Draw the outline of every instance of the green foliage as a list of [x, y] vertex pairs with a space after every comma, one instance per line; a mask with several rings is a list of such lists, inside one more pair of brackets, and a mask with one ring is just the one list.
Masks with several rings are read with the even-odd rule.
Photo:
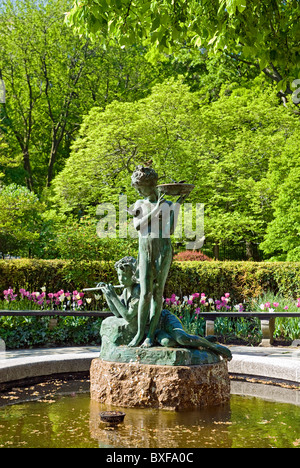
[[[63, 213], [88, 211], [94, 219], [96, 213], [95, 204], [110, 201], [118, 211], [118, 195], [126, 193], [129, 205], [135, 200], [136, 194], [130, 186], [130, 175], [136, 165], [152, 159], [153, 165], [161, 177], [161, 182], [184, 179], [195, 184], [195, 188], [187, 201], [205, 203], [205, 231], [206, 241], [209, 245], [227, 243], [235, 246], [248, 244], [248, 258], [258, 259], [257, 245], [262, 242], [268, 225], [272, 220], [274, 207], [277, 199], [280, 208], [282, 204], [275, 182], [276, 160], [284, 167], [284, 162], [296, 148], [291, 145], [299, 138], [300, 129], [297, 117], [288, 109], [279, 106], [275, 87], [266, 85], [258, 76], [250, 88], [233, 83], [221, 86], [219, 99], [210, 102], [200, 93], [191, 93], [188, 86], [181, 81], [172, 79], [153, 87], [151, 94], [146, 98], [133, 103], [112, 103], [104, 110], [94, 107], [85, 118], [79, 132], [79, 137], [73, 145], [71, 155], [65, 167], [53, 182], [55, 194], [53, 199]], [[296, 224], [288, 237], [282, 232], [277, 242], [287, 242], [291, 249], [297, 247], [298, 237], [294, 235], [297, 229]], [[282, 191], [287, 200], [281, 211], [285, 210], [298, 183], [299, 177], [288, 177], [294, 189]], [[300, 210], [295, 210], [295, 203], [290, 209], [296, 218]]]
[[40, 202], [37, 196], [24, 187], [12, 184], [7, 186], [0, 186], [0, 251], [3, 255], [8, 253], [12, 254], [21, 252], [27, 255], [29, 250], [39, 238], [39, 232], [41, 224], [41, 213], [44, 207]]
[[299, 191], [300, 169], [298, 150], [298, 146], [294, 135], [289, 137], [286, 149], [281, 159], [278, 158], [270, 163], [275, 166], [271, 173], [271, 181], [274, 191], [277, 190], [277, 195], [272, 205], [274, 210], [274, 218], [267, 228], [266, 232], [265, 239], [261, 246], [265, 253], [275, 255], [286, 255], [287, 261], [298, 261], [300, 257], [299, 253], [300, 245], [300, 195]]
[[237, 339], [242, 341], [240, 342], [249, 344], [253, 346], [257, 346], [260, 342], [262, 337], [261, 326], [259, 318], [238, 318], [220, 317], [215, 320], [215, 331], [216, 335], [222, 337], [221, 339], [229, 343], [231, 343], [233, 339], [235, 343]]
[[241, 303], [245, 300], [260, 296], [265, 291], [270, 290], [277, 294], [296, 298], [300, 296], [299, 280], [300, 278], [300, 264], [295, 262], [217, 262], [174, 262], [171, 266], [170, 273], [166, 285], [165, 294], [168, 298], [174, 293], [179, 296], [189, 295], [191, 291], [198, 292], [205, 292], [208, 297], [216, 298], [220, 297], [226, 292], [230, 292], [233, 302], [237, 303]]
[[[135, 192], [130, 186], [130, 176], [137, 163], [146, 161], [156, 156], [155, 165], [156, 169], [161, 172], [166, 172], [166, 165], [178, 164], [177, 172], [183, 169], [183, 159], [190, 155], [190, 149], [182, 147], [181, 139], [187, 137], [189, 131], [188, 127], [191, 118], [192, 104], [188, 87], [170, 79], [165, 85], [157, 85], [153, 89], [150, 97], [134, 103], [120, 103], [116, 101], [108, 106], [104, 112], [98, 108], [93, 108], [85, 118], [80, 130], [78, 139], [72, 147], [72, 154], [63, 170], [55, 180], [53, 186], [57, 195], [55, 199], [56, 203], [61, 205], [63, 210], [81, 209], [88, 204], [94, 204], [107, 201], [116, 202], [119, 193], [126, 193], [129, 203], [134, 202]], [[70, 181], [65, 188], [65, 180]], [[178, 134], [180, 130], [180, 140]]]
[[0, 147], [0, 168], [5, 175], [5, 181], [26, 185], [37, 193], [41, 193], [45, 187], [50, 185], [53, 178], [61, 169], [69, 154], [69, 148], [83, 117], [94, 105], [103, 108], [114, 99], [123, 100], [133, 100], [147, 95], [150, 87], [158, 78], [161, 72], [159, 64], [155, 67], [144, 59], [144, 48], [134, 46], [125, 50], [113, 44], [105, 49], [83, 36], [79, 37], [64, 23], [64, 14], [70, 6], [70, 0], [25, 0], [21, 2], [8, 1], [0, 4], [0, 34], [5, 40], [0, 43], [0, 68], [6, 88], [6, 104], [0, 104], [1, 129], [4, 133], [5, 148]]
[[23, 259], [19, 260], [4, 260], [0, 261], [0, 292], [11, 286], [17, 291], [21, 288], [31, 291], [40, 291], [42, 287], [46, 287], [47, 291], [58, 291], [61, 289], [72, 291], [76, 288], [82, 289], [86, 287], [92, 287], [100, 281], [109, 282], [113, 282], [117, 281], [117, 277], [113, 262], [87, 261], [88, 260], [74, 262], [70, 260], [49, 260]]
[[70, 219], [61, 225], [56, 232], [57, 238], [55, 246], [61, 258], [73, 260], [74, 262], [85, 260], [118, 261], [122, 256], [131, 255], [137, 255], [137, 240], [114, 238], [99, 238], [96, 231], [97, 225], [97, 220], [88, 216], [82, 218], [78, 221]]
[[[191, 291], [198, 292], [205, 292], [208, 297], [216, 298], [220, 297], [226, 292], [230, 292], [233, 302], [238, 303], [260, 296], [263, 292], [269, 290], [287, 297], [300, 298], [300, 263], [293, 262], [196, 262], [173, 262], [167, 282], [165, 292], [165, 297], [169, 297], [174, 293], [179, 296], [189, 295]], [[12, 287], [16, 290], [23, 288], [36, 292], [46, 285], [47, 291], [58, 291], [62, 289], [72, 291], [76, 288], [81, 289], [92, 286], [99, 281], [110, 282], [117, 285], [117, 277], [113, 262], [90, 261], [52, 260], [20, 259], [22, 260], [0, 260], [0, 291]]]
[[[76, 1], [66, 22], [82, 29], [82, 35], [77, 34], [64, 22], [64, 12], [71, 8], [72, 0], [26, 0], [19, 2], [8, 0], [0, 5], [0, 33], [5, 39], [0, 45], [0, 75], [6, 85], [6, 103], [0, 103], [0, 181], [7, 185], [26, 186], [44, 201], [43, 214], [36, 205], [22, 220], [6, 217], [0, 228], [0, 252], [41, 258], [110, 259], [128, 252], [136, 253], [136, 242], [131, 239], [97, 239], [92, 226], [97, 225], [96, 205], [108, 201], [114, 203], [118, 215], [118, 195], [127, 194], [129, 204], [136, 199], [136, 193], [130, 186], [130, 176], [135, 165], [152, 159], [162, 181], [186, 179], [197, 184], [188, 201], [205, 203], [205, 252], [209, 257], [299, 261], [299, 160], [298, 155], [299, 117], [293, 104], [281, 105], [278, 98], [291, 94], [291, 80], [299, 76], [299, 27], [296, 20], [300, 2], [217, 0], [211, 2], [158, 0], [133, 1], [89, 0]], [[85, 35], [93, 29], [93, 40]]]
[[67, 22], [80, 33], [87, 33], [106, 43], [116, 37], [120, 44], [130, 44], [145, 41], [165, 52], [169, 52], [188, 41], [198, 47], [205, 47], [215, 53], [220, 51], [229, 55], [235, 60], [241, 60], [257, 66], [267, 74], [270, 78], [279, 83], [279, 89], [285, 90], [289, 83], [299, 76], [299, 47], [300, 31], [297, 19], [299, 15], [299, 3], [295, 0], [287, 2], [262, 0], [214, 0], [207, 2], [196, 0], [175, 0], [152, 0], [116, 2], [112, 0], [75, 0], [75, 4], [67, 17]]
[[[300, 263], [267, 262], [263, 263], [247, 262], [213, 262], [176, 262], [172, 264], [165, 291], [165, 298], [176, 294], [180, 300], [194, 292], [206, 294], [206, 298], [217, 299], [230, 291], [230, 307], [241, 304], [249, 310], [260, 310], [260, 304], [268, 301], [272, 304], [277, 301], [284, 312], [285, 304], [295, 311], [295, 299], [300, 297]], [[76, 287], [80, 290], [86, 287], [92, 287], [97, 282], [102, 281], [117, 284], [117, 280], [113, 262], [80, 262], [47, 260], [15, 260], [11, 261], [0, 261], [0, 292], [11, 286], [17, 292], [21, 287], [34, 291], [41, 290], [41, 286], [46, 286], [48, 291], [57, 291], [63, 289], [71, 291]], [[57, 345], [72, 344], [98, 343], [100, 323], [95, 319], [70, 317], [58, 319], [58, 326], [49, 331], [49, 318], [17, 317], [0, 317], [1, 336], [6, 342], [8, 347], [23, 347], [43, 345], [53, 343]], [[215, 320], [216, 333], [228, 341], [239, 338], [256, 345], [261, 337], [259, 319], [234, 319], [223, 317]], [[199, 301], [198, 308], [186, 304], [178, 308], [178, 314], [188, 332], [203, 335], [205, 331], [204, 321], [201, 317], [201, 310], [208, 310], [207, 306], [202, 306]], [[279, 318], [276, 322], [275, 337], [288, 339], [300, 338], [299, 319]], [[12, 306], [16, 309], [22, 309], [22, 304], [18, 301]], [[7, 304], [0, 300], [0, 307], [7, 308]], [[170, 310], [176, 312], [171, 306]]]
[[59, 317], [57, 325], [53, 329], [49, 328], [50, 317], [32, 317], [11, 316], [7, 317], [0, 317], [0, 322], [1, 336], [5, 343], [7, 349], [25, 348], [56, 345], [54, 346], [79, 345], [87, 344], [94, 345], [100, 345], [100, 335], [99, 333], [102, 321], [102, 318], [78, 317]]
[[49, 318], [23, 317], [9, 316], [11, 317], [0, 317], [1, 335], [6, 344], [7, 349], [28, 347], [31, 343], [37, 346], [44, 343], [47, 333]]

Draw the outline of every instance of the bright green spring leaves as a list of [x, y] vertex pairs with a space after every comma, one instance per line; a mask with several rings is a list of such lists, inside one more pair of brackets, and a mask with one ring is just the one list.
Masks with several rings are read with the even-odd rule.
[[[234, 244], [245, 241], [254, 243], [263, 241], [268, 223], [272, 220], [278, 197], [287, 193], [278, 189], [278, 178], [288, 184], [297, 184], [297, 179], [291, 178], [289, 170], [285, 165], [285, 160], [297, 157], [296, 144], [300, 132], [299, 121], [293, 113], [278, 105], [275, 89], [271, 86], [263, 86], [261, 80], [257, 78], [256, 85], [249, 89], [235, 84], [223, 86], [219, 100], [208, 103], [203, 94], [190, 92], [186, 85], [172, 79], [156, 87], [148, 97], [134, 103], [111, 103], [104, 112], [96, 107], [84, 118], [79, 137], [73, 145], [72, 152], [65, 167], [55, 180], [56, 201], [64, 212], [81, 209], [88, 205], [92, 207], [101, 202], [111, 201], [116, 203], [120, 194], [127, 194], [129, 203], [134, 201], [136, 195], [130, 185], [130, 175], [135, 166], [151, 159], [163, 182], [185, 179], [196, 186], [188, 201], [205, 204], [205, 233], [207, 241], [214, 242], [230, 241]], [[296, 206], [291, 207], [291, 213], [300, 213], [295, 199]], [[275, 251], [284, 247], [277, 244]], [[294, 170], [291, 162], [290, 172]], [[292, 194], [290, 190], [289, 195], [291, 201]]]
[[67, 15], [67, 22], [81, 34], [89, 34], [107, 44], [111, 38], [117, 38], [121, 46], [144, 41], [165, 52], [172, 50], [183, 44], [190, 43], [198, 47], [204, 47], [216, 52], [224, 50], [236, 58], [254, 63], [267, 72], [270, 77], [279, 84], [279, 89], [284, 89], [300, 76], [299, 55], [300, 29], [298, 24], [299, 12], [299, 1], [293, 0], [287, 2], [262, 0], [214, 0], [210, 1], [188, 0], [114, 0], [76, 0], [74, 6]]

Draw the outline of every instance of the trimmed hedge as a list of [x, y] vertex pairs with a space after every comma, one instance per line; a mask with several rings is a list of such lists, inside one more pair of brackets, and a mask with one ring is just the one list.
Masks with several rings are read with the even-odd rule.
[[[220, 262], [216, 261], [206, 262], [173, 262], [168, 278], [165, 290], [165, 297], [170, 297], [172, 293], [179, 295], [187, 295], [197, 292], [205, 292], [208, 297], [218, 298], [230, 291], [232, 300], [239, 302], [245, 299], [261, 295], [265, 291], [270, 291], [295, 298], [300, 296], [300, 262]], [[42, 286], [46, 286], [48, 292], [55, 292], [61, 289], [70, 290], [92, 287], [99, 281], [110, 282], [117, 285], [117, 277], [113, 262], [88, 261], [76, 262], [64, 260], [49, 260], [22, 259], [18, 260], [0, 260], [0, 298], [3, 290], [12, 287], [16, 292], [20, 287], [32, 291], [40, 291]]]
[[76, 289], [80, 290], [86, 287], [93, 287], [98, 281], [111, 282], [117, 282], [117, 277], [113, 262], [88, 261], [74, 262], [70, 260], [48, 260], [26, 259], [18, 260], [0, 260], [0, 295], [5, 288], [12, 287], [16, 292], [21, 288], [31, 291], [40, 291], [42, 286], [46, 286], [48, 292], [56, 292], [62, 289], [72, 291]]
[[178, 296], [187, 295], [196, 292], [205, 292], [208, 297], [218, 298], [229, 292], [232, 300], [235, 302], [241, 302], [242, 300], [260, 296], [263, 292], [271, 291], [275, 294], [282, 294], [283, 296], [300, 297], [300, 262], [238, 262], [234, 261], [228, 262], [211, 261], [213, 262], [173, 262], [166, 287], [166, 296], [170, 296], [174, 291]]

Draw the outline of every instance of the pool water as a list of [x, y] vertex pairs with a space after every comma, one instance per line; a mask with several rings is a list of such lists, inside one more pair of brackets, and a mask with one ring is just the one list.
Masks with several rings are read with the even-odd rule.
[[[8, 447], [15, 448], [23, 447], [32, 448], [97, 448], [207, 448], [223, 447], [268, 448], [272, 447], [285, 448], [300, 447], [300, 406], [292, 404], [269, 401], [255, 397], [232, 395], [230, 403], [222, 406], [200, 409], [196, 411], [173, 412], [153, 409], [123, 409], [126, 414], [124, 422], [116, 427], [111, 427], [100, 421], [99, 415], [100, 411], [111, 409], [90, 399], [87, 384], [82, 381], [76, 388], [60, 385], [53, 389], [41, 392], [41, 386], [30, 387], [30, 398], [35, 400], [22, 402], [18, 400], [18, 389], [14, 389], [6, 396], [8, 404], [0, 405], [0, 448]], [[13, 404], [15, 398], [18, 404]]]

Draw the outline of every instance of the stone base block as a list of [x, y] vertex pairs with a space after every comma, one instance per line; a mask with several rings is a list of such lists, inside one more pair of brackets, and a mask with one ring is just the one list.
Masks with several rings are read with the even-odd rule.
[[90, 371], [90, 387], [91, 399], [109, 405], [125, 407], [148, 407], [175, 410], [193, 409], [201, 407], [218, 405], [229, 401], [230, 395], [230, 384], [226, 361], [221, 361], [217, 363], [186, 366], [166, 366], [131, 363], [108, 362], [98, 358], [92, 361]]

